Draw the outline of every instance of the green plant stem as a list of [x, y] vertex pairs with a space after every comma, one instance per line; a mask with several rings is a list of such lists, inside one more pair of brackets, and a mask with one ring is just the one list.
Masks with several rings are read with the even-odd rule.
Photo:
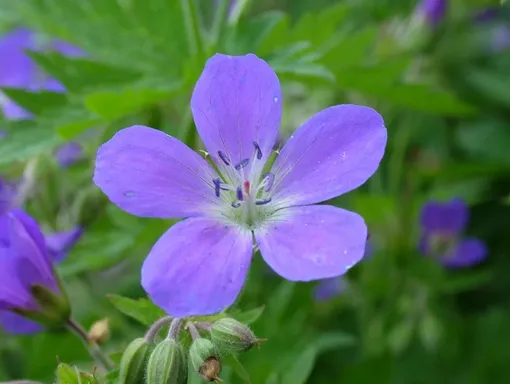
[[67, 326], [69, 330], [80, 338], [84, 343], [89, 352], [92, 357], [102, 369], [108, 372], [113, 369], [115, 365], [111, 359], [102, 351], [97, 343], [89, 338], [88, 334], [80, 324], [72, 319], [68, 319]]
[[203, 53], [203, 43], [202, 36], [199, 23], [198, 15], [198, 11], [194, 0], [180, 0], [185, 26], [189, 49], [191, 56], [195, 56]]
[[147, 332], [145, 336], [145, 340], [149, 342], [153, 342], [158, 333], [161, 329], [163, 327], [171, 323], [174, 317], [168, 316], [160, 319], [153, 324]]
[[229, 11], [230, 0], [220, 0], [219, 4], [216, 10], [214, 17], [212, 29], [213, 43], [215, 48], [219, 46], [222, 40], [223, 34], [225, 29], [227, 17], [228, 17]]

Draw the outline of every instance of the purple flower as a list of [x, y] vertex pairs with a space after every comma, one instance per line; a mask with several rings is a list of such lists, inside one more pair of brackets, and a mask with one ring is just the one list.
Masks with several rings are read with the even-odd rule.
[[57, 161], [62, 168], [66, 168], [72, 165], [83, 158], [83, 149], [81, 145], [75, 142], [68, 142], [59, 147], [56, 152], [55, 155]]
[[445, 266], [454, 268], [463, 267], [467, 267], [478, 263], [485, 259], [487, 255], [487, 249], [485, 245], [481, 240], [474, 238], [462, 238], [461, 236], [466, 227], [468, 222], [469, 212], [467, 205], [460, 199], [456, 198], [444, 203], [432, 201], [424, 205], [421, 216], [421, 225], [422, 235], [419, 247], [423, 254], [436, 257]]
[[242, 288], [251, 261], [254, 238], [266, 263], [283, 278], [294, 281], [309, 281], [342, 275], [363, 257], [367, 232], [364, 220], [357, 214], [332, 206], [315, 204], [345, 193], [362, 185], [377, 169], [385, 149], [387, 134], [382, 117], [371, 108], [353, 105], [339, 105], [327, 108], [311, 118], [290, 137], [271, 167], [273, 156], [272, 148], [277, 137], [282, 111], [282, 97], [278, 78], [266, 62], [254, 55], [232, 56], [216, 54], [207, 63], [193, 91], [191, 107], [195, 123], [216, 170], [201, 157], [180, 141], [158, 130], [141, 126], [133, 126], [120, 131], [100, 148], [97, 155], [94, 181], [112, 201], [122, 209], [136, 216], [164, 218], [188, 218], [172, 226], [154, 245], [142, 268], [142, 285], [156, 304], [175, 317], [216, 313], [231, 305]]
[[44, 238], [37, 223], [28, 215], [22, 211], [15, 209], [0, 216], [0, 279], [2, 283], [0, 287], [0, 324], [6, 331], [14, 333], [27, 333], [39, 331], [42, 327], [38, 324], [14, 313], [11, 310], [26, 311], [36, 313], [41, 310], [31, 291], [36, 284], [45, 287], [57, 295], [61, 294], [58, 282], [53, 269], [52, 263], [47, 251]]
[[[0, 42], [0, 87], [6, 87], [17, 88], [35, 91], [40, 90], [46, 90], [56, 92], [65, 92], [65, 88], [61, 83], [41, 72], [33, 60], [26, 54], [25, 49], [39, 51], [44, 47], [39, 46], [36, 41], [36, 34], [29, 30], [20, 28], [14, 30], [3, 36]], [[5, 116], [10, 119], [23, 119], [30, 118], [31, 114], [13, 102], [0, 92], [0, 105]], [[77, 148], [81, 148], [79, 144], [75, 143], [67, 143], [60, 150], [62, 154], [57, 153], [57, 159], [62, 166], [68, 166], [74, 162], [81, 154]], [[60, 41], [56, 41], [44, 48], [47, 50], [54, 50], [68, 56], [82, 56], [83, 52], [79, 49], [67, 43]]]
[[51, 234], [45, 235], [45, 241], [48, 252], [53, 262], [58, 263], [64, 260], [70, 250], [78, 241], [81, 237], [83, 233], [83, 228], [79, 227], [75, 227], [69, 230], [61, 232], [56, 232]]
[[436, 28], [444, 18], [445, 16], [448, 4], [447, 0], [421, 0], [417, 7], [416, 13], [425, 19], [427, 23]]
[[11, 209], [14, 200], [16, 195], [16, 187], [11, 184], [0, 177], [0, 217], [9, 210]]

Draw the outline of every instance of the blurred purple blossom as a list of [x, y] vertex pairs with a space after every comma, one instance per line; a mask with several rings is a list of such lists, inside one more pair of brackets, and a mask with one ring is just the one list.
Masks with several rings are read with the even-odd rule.
[[279, 275], [291, 281], [310, 281], [342, 275], [363, 257], [367, 233], [364, 221], [358, 214], [332, 206], [315, 204], [348, 192], [362, 185], [377, 169], [384, 153], [387, 135], [382, 117], [372, 108], [354, 105], [339, 105], [327, 108], [311, 118], [289, 138], [268, 173], [263, 172], [278, 134], [282, 110], [282, 98], [279, 80], [270, 66], [256, 55], [232, 56], [216, 54], [207, 63], [195, 87], [191, 101], [192, 114], [199, 133], [219, 174], [201, 157], [180, 141], [160, 131], [142, 126], [133, 126], [122, 130], [98, 149], [94, 180], [113, 203], [131, 214], [144, 217], [173, 218], [188, 218], [172, 226], [154, 245], [142, 268], [142, 285], [155, 303], [171, 315], [180, 317], [216, 313], [231, 305], [242, 288], [251, 262], [254, 237], [266, 263]]
[[431, 201], [425, 204], [422, 210], [421, 219], [421, 229], [422, 235], [420, 241], [419, 248], [423, 254], [434, 257], [445, 266], [453, 268], [466, 267], [476, 264], [482, 261], [486, 258], [488, 252], [485, 244], [480, 239], [465, 237], [461, 237], [467, 225], [469, 217], [469, 209], [465, 202], [460, 199], [456, 198], [446, 202], [441, 202]]
[[35, 220], [21, 210], [15, 209], [0, 216], [0, 279], [2, 283], [0, 287], [0, 325], [9, 333], [31, 333], [41, 330], [41, 326], [12, 312], [11, 309], [19, 309], [29, 311], [39, 311], [39, 306], [30, 292], [33, 285], [40, 285], [46, 287], [56, 294], [60, 294], [58, 281], [55, 276], [51, 260], [46, 247], [44, 238]]
[[66, 168], [74, 164], [80, 160], [84, 157], [83, 147], [79, 144], [75, 142], [68, 142], [59, 147], [56, 152], [55, 155], [57, 161], [62, 168]]
[[490, 7], [492, 8], [487, 8], [479, 12], [475, 15], [474, 19], [477, 24], [484, 25], [488, 24], [492, 27], [490, 31], [490, 40], [489, 48], [492, 53], [498, 53], [510, 48], [510, 21], [504, 19], [500, 8]]
[[[65, 87], [55, 79], [48, 76], [41, 71], [25, 51], [26, 50], [42, 51], [43, 50], [54, 50], [62, 54], [69, 56], [82, 56], [85, 54], [80, 49], [62, 41], [55, 41], [44, 47], [37, 43], [36, 34], [29, 30], [20, 28], [11, 31], [0, 38], [0, 87], [17, 88], [29, 90], [33, 91], [44, 90], [56, 92], [65, 92]], [[16, 104], [0, 92], [0, 105], [6, 118], [11, 119], [23, 119], [30, 118], [31, 114]], [[59, 163], [68, 166], [72, 164], [72, 160], [77, 159], [77, 150], [75, 149], [79, 144], [73, 143], [69, 146], [74, 149], [74, 154], [72, 157], [70, 149], [66, 149], [67, 144], [63, 145], [61, 159], [57, 156]]]
[[445, 16], [448, 5], [448, 0], [421, 0], [416, 8], [416, 12], [419, 16], [424, 18], [430, 26], [437, 27], [441, 23]]

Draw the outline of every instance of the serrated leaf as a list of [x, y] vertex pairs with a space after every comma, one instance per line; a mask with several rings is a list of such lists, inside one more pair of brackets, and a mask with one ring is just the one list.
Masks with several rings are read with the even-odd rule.
[[137, 300], [117, 295], [108, 295], [108, 298], [119, 311], [132, 318], [147, 326], [152, 325], [156, 320], [166, 315], [164, 311], [159, 308], [148, 299], [137, 299]]

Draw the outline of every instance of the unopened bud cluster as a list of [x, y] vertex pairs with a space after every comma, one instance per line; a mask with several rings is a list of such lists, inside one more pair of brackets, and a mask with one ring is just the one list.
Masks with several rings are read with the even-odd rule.
[[[197, 374], [204, 382], [221, 382], [220, 374], [222, 369], [221, 356], [228, 354], [233, 354], [247, 351], [264, 340], [255, 337], [254, 333], [245, 325], [231, 318], [223, 318], [212, 323], [196, 322], [190, 320], [186, 322], [182, 319], [164, 318], [155, 323], [147, 333], [145, 337], [136, 339], [126, 348], [120, 364], [119, 384], [185, 384], [188, 380], [188, 373]], [[156, 335], [161, 328], [170, 323], [168, 335], [163, 341], [156, 342]], [[191, 336], [191, 343], [185, 342], [186, 338], [181, 336], [187, 331]]]

